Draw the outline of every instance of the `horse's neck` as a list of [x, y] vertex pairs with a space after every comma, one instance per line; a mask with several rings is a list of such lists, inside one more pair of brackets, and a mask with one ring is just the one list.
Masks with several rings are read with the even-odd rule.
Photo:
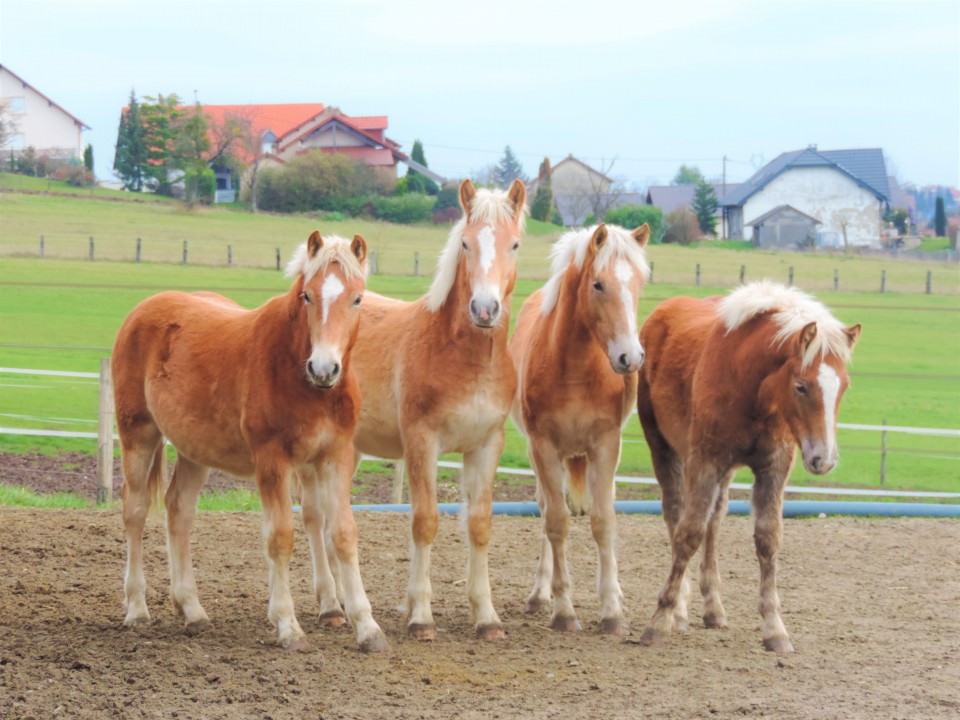
[[[273, 298], [255, 310], [253, 346], [250, 351], [258, 361], [270, 367], [297, 367], [309, 353], [309, 334], [305, 323], [298, 317], [302, 311], [299, 298], [288, 293]], [[281, 377], [284, 373], [270, 373], [275, 377]], [[299, 377], [299, 367], [297, 372], [292, 376]]]
[[565, 361], [563, 366], [569, 370], [575, 370], [581, 366], [591, 364], [593, 360], [594, 351], [603, 354], [603, 349], [599, 345], [579, 310], [577, 299], [579, 274], [568, 272], [562, 279], [557, 300], [545, 323], [546, 340], [553, 357], [564, 357]]

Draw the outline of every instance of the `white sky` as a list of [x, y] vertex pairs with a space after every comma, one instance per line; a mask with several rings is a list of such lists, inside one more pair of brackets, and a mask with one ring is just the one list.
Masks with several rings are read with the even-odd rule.
[[354, 115], [388, 114], [388, 135], [409, 152], [415, 138], [423, 141], [429, 166], [454, 178], [497, 162], [508, 143], [532, 176], [545, 155], [555, 163], [570, 153], [600, 168], [638, 188], [669, 181], [681, 163], [697, 165], [708, 177], [719, 177], [726, 154], [728, 181], [739, 181], [781, 152], [816, 144], [822, 149], [881, 147], [900, 181], [960, 186], [960, 0], [814, 1], [662, 0], [650, 2], [482, 0], [478, 2], [414, 0], [370, 0], [325, 2], [177, 0], [0, 0], [0, 61], [93, 128], [84, 135], [93, 144], [98, 176], [110, 177], [119, 113], [133, 87], [139, 96], [173, 93], [208, 104], [322, 102]]

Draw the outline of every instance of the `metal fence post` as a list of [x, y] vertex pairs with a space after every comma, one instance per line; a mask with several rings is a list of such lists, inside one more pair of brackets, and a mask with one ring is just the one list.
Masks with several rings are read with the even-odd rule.
[[110, 358], [101, 358], [100, 367], [100, 383], [98, 425], [97, 486], [97, 503], [102, 504], [112, 501], [113, 471], [113, 440], [114, 408]]

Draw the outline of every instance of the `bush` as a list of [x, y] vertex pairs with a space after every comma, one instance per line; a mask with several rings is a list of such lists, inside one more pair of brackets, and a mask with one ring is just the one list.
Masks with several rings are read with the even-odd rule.
[[666, 217], [665, 221], [663, 242], [687, 245], [697, 240], [701, 236], [699, 223], [696, 215], [688, 209], [682, 208], [669, 213]]
[[632, 230], [647, 222], [650, 228], [650, 240], [654, 243], [662, 242], [664, 228], [662, 211], [657, 207], [650, 205], [625, 205], [611, 209], [606, 213], [605, 222], [618, 225]]
[[82, 165], [69, 164], [58, 166], [52, 173], [51, 177], [55, 179], [67, 182], [69, 185], [77, 187], [91, 187], [95, 185], [95, 179], [92, 172]]
[[401, 196], [375, 196], [370, 199], [372, 213], [375, 218], [394, 223], [407, 224], [429, 220], [435, 203], [434, 198], [424, 194], [409, 193]]
[[365, 209], [371, 196], [384, 194], [392, 190], [393, 181], [380, 175], [371, 167], [342, 155], [314, 151], [301, 156], [278, 168], [266, 168], [259, 170], [257, 183], [258, 207], [263, 209], [284, 212], [301, 212], [313, 210], [330, 210], [355, 215]]
[[451, 183], [445, 185], [439, 190], [433, 210], [432, 216], [433, 222], [438, 224], [458, 221], [462, 213], [459, 203], [459, 185]]
[[205, 204], [211, 204], [214, 199], [216, 187], [216, 180], [214, 171], [208, 167], [200, 169], [192, 169], [186, 172], [184, 178], [184, 189], [186, 201], [191, 204], [197, 202]]

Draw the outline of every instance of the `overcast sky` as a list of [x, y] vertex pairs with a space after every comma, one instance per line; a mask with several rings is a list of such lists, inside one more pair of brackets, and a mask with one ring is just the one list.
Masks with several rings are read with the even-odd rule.
[[481, 0], [474, 2], [411, 0], [360, 0], [336, 2], [128, 0], [0, 0], [0, 62], [92, 127], [84, 136], [94, 147], [98, 176], [110, 177], [120, 111], [133, 87], [139, 95], [170, 94], [210, 104], [317, 102], [338, 106], [349, 115], [389, 115], [388, 135], [409, 152], [415, 138], [423, 140], [429, 166], [448, 177], [460, 177], [496, 162], [509, 144], [532, 176], [545, 155], [554, 163], [571, 153], [636, 187], [669, 181], [681, 163], [697, 165], [708, 177], [719, 177], [727, 155], [727, 180], [738, 182], [780, 153], [816, 144], [821, 150], [881, 146], [900, 181], [960, 186], [960, 0], [831, 2], [662, 0], [651, 2]]

